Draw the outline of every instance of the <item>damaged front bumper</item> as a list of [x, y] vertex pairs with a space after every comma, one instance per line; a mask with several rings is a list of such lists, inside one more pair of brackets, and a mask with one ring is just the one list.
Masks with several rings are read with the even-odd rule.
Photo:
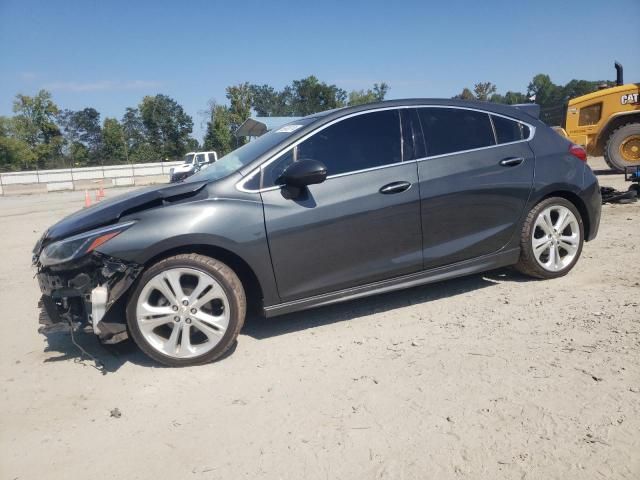
[[48, 267], [38, 266], [37, 278], [42, 294], [39, 332], [45, 334], [61, 329], [70, 328], [92, 331], [105, 343], [115, 343], [127, 338], [126, 328], [125, 301], [127, 292], [142, 270], [142, 266], [110, 257], [94, 251], [90, 254], [75, 261]]

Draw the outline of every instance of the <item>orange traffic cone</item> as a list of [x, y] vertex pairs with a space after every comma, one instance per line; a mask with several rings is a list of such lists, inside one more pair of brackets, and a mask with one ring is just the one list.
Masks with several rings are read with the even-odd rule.
[[94, 195], [96, 203], [100, 201], [99, 191], [97, 190], [95, 190], [94, 193]]
[[90, 196], [88, 190], [85, 190], [85, 199], [84, 204], [85, 208], [90, 207], [91, 205], [91, 201]]
[[100, 183], [99, 195], [102, 200], [105, 196], [104, 188], [102, 183]]

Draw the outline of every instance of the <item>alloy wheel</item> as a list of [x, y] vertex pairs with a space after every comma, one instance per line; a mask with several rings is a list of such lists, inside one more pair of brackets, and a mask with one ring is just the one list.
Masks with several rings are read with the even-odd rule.
[[577, 218], [570, 209], [561, 205], [551, 205], [540, 212], [535, 222], [531, 241], [535, 259], [541, 267], [550, 272], [560, 272], [571, 265], [579, 250], [581, 239], [581, 234]]
[[219, 282], [209, 274], [193, 268], [172, 268], [163, 271], [153, 277], [146, 283], [139, 296], [136, 307], [136, 321], [141, 333], [150, 345], [160, 353], [175, 358], [191, 358], [201, 356], [212, 350], [222, 339], [229, 325], [230, 318], [229, 299]]

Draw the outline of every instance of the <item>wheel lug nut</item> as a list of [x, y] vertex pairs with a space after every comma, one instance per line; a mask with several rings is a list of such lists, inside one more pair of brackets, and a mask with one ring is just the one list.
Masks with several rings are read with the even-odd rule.
[[188, 305], [188, 300], [183, 300], [182, 303], [185, 307], [186, 306]]
[[175, 311], [179, 310], [178, 309], [178, 307], [179, 306], [176, 305], [172, 306], [172, 310]]
[[194, 308], [193, 307], [190, 311], [192, 314], [196, 314], [197, 312], [198, 311]]
[[188, 318], [184, 321], [188, 324], [191, 324], [191, 320], [192, 319]]
[[180, 317], [178, 316], [174, 316], [174, 320], [175, 322], [179, 322], [180, 321]]

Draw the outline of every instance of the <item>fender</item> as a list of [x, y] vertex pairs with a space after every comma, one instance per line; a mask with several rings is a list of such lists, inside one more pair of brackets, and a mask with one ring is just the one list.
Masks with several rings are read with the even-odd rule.
[[[259, 195], [254, 194], [251, 199], [239, 198], [211, 198], [144, 211], [128, 216], [125, 220], [136, 220], [137, 223], [121, 234], [97, 249], [101, 253], [120, 259], [143, 265], [147, 265], [150, 260], [171, 250], [196, 246], [206, 246], [224, 249], [243, 260], [253, 271], [263, 291], [265, 305], [279, 302], [266, 236], [262, 205]], [[218, 234], [223, 231], [225, 235]]]

